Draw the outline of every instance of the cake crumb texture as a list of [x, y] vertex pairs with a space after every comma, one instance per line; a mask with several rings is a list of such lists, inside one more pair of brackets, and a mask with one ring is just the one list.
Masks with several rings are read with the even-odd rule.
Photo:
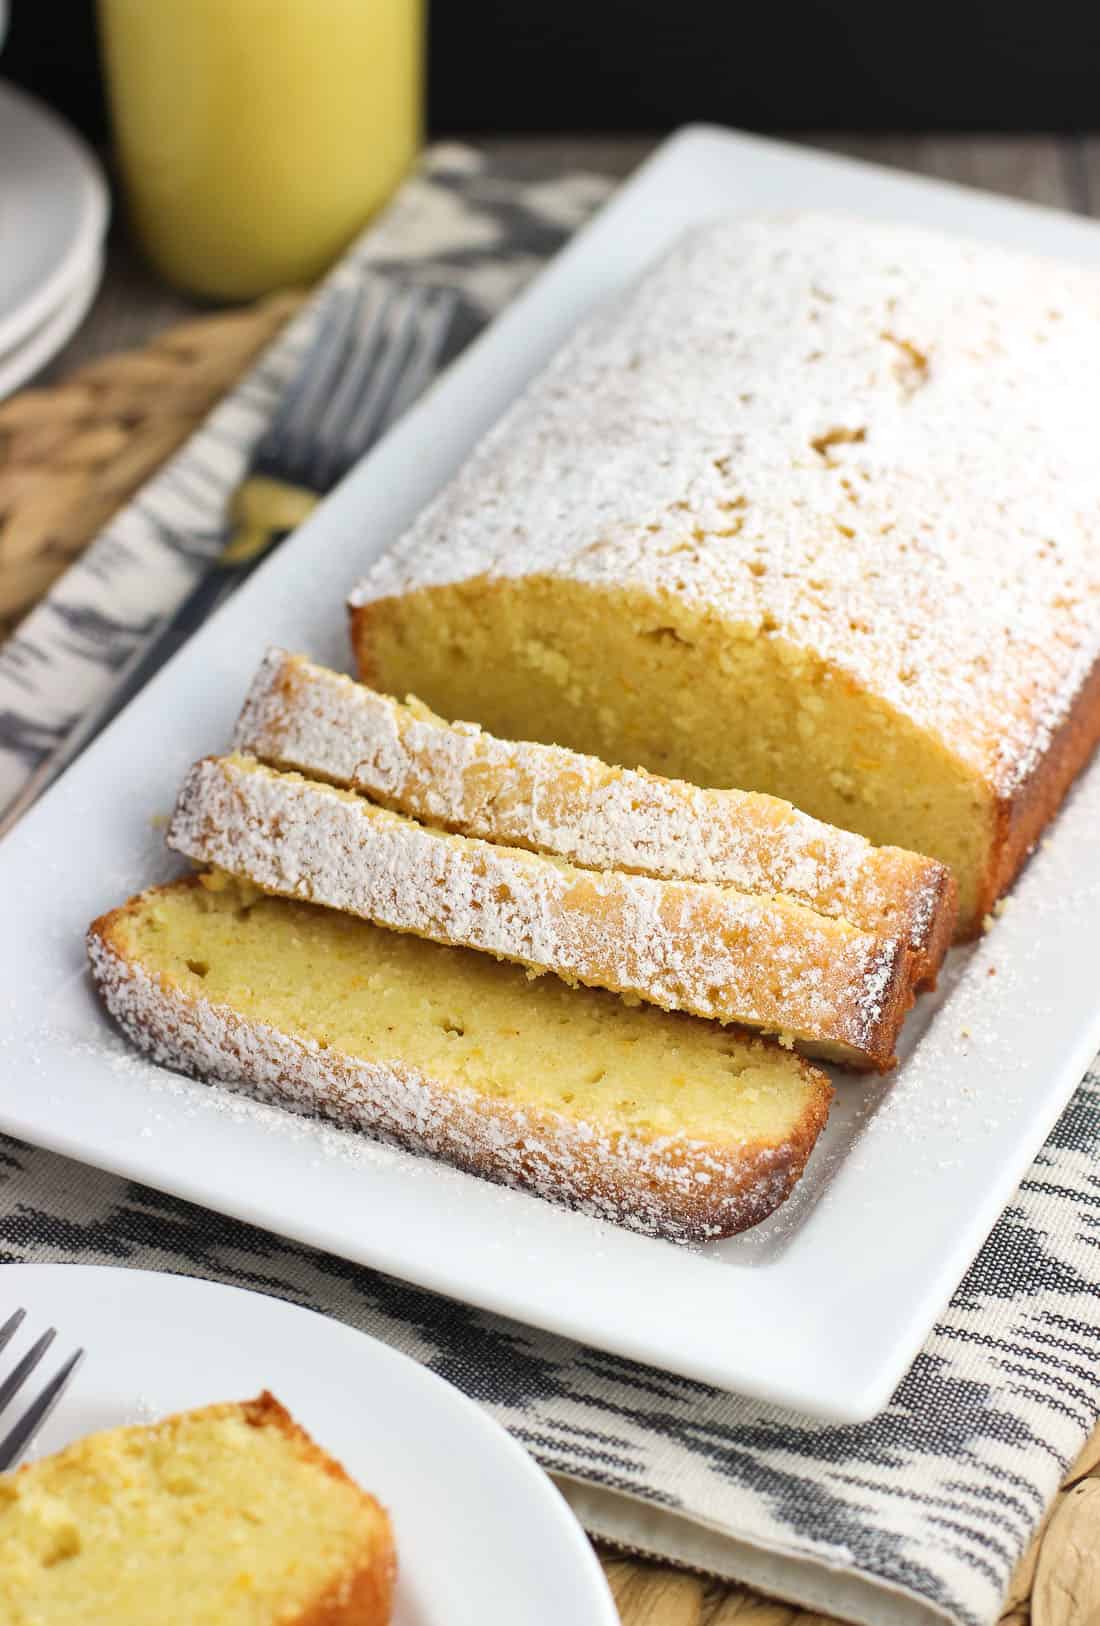
[[93, 975], [108, 1009], [134, 1043], [159, 1063], [448, 1161], [468, 1171], [648, 1233], [682, 1241], [729, 1235], [767, 1217], [796, 1185], [825, 1120], [833, 1090], [824, 1074], [797, 1056], [747, 1034], [544, 977], [530, 981], [522, 967], [380, 928], [334, 911], [243, 890], [226, 875], [194, 877], [149, 891], [94, 923], [88, 936]]
[[0, 1622], [8, 1626], [141, 1626], [186, 1619], [188, 1626], [387, 1626], [396, 1565], [390, 1519], [298, 1425], [267, 1392], [246, 1403], [216, 1405], [149, 1424], [97, 1433], [0, 1479]]
[[394, 695], [413, 690], [440, 713], [468, 718], [505, 737], [539, 739], [703, 785], [766, 791], [827, 822], [946, 862], [960, 885], [960, 931], [970, 936], [1013, 877], [1100, 735], [1100, 466], [1093, 427], [1096, 380], [1100, 373], [1100, 282], [1095, 273], [902, 226], [809, 214], [725, 219], [691, 231], [641, 281], [595, 314], [483, 441], [463, 469], [352, 594], [353, 629], [361, 677]]
[[411, 696], [405, 704], [292, 654], [273, 648], [260, 665], [237, 723], [236, 750], [268, 763], [355, 790], [406, 814], [463, 835], [557, 855], [583, 867], [734, 886], [749, 893], [780, 894], [871, 931], [905, 940], [918, 960], [916, 980], [934, 982], [953, 931], [957, 893], [949, 870], [934, 860], [895, 848], [875, 848], [862, 837], [824, 824], [777, 798], [738, 790], [712, 790], [609, 764], [581, 753], [535, 742], [503, 740], [468, 722], [447, 723]]
[[168, 836], [169, 845], [200, 864], [219, 867], [270, 892], [317, 903], [441, 942], [477, 949], [579, 983], [640, 998], [666, 1008], [774, 1032], [791, 1031], [810, 1054], [856, 1066], [884, 1069], [892, 1065], [897, 1034], [913, 999], [913, 957], [901, 939], [881, 937], [782, 897], [749, 895], [730, 887], [576, 868], [562, 860], [441, 832], [332, 786], [271, 770], [248, 758], [232, 757], [196, 763], [184, 785]]

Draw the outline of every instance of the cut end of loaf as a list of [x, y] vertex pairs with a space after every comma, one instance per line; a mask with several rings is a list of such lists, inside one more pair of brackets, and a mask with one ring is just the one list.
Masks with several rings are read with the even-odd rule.
[[997, 801], [980, 773], [840, 671], [786, 640], [765, 622], [727, 625], [715, 611], [644, 591], [546, 576], [480, 578], [453, 585], [425, 588], [352, 606], [352, 632], [362, 681], [396, 695], [414, 687], [426, 704], [447, 715], [465, 717], [500, 735], [550, 742], [702, 786], [733, 786], [782, 798], [807, 814], [881, 844], [928, 855], [950, 869], [958, 889], [958, 935], [973, 936], [990, 901]]
[[726, 1236], [762, 1220], [784, 1200], [798, 1181], [827, 1115], [832, 1090], [824, 1073], [776, 1045], [681, 1015], [627, 1005], [611, 994], [566, 986], [481, 955], [390, 932], [335, 912], [241, 890], [227, 878], [192, 878], [142, 894], [94, 923], [88, 938], [93, 975], [110, 1012], [134, 1043], [160, 1063], [358, 1129], [643, 1232], [682, 1241]]

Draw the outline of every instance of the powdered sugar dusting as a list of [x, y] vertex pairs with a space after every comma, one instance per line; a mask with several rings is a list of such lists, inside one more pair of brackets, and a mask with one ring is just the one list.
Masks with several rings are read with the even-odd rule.
[[864, 839], [809, 817], [777, 798], [734, 790], [710, 790], [634, 770], [609, 767], [594, 757], [544, 744], [504, 741], [469, 723], [448, 724], [417, 704], [403, 704], [303, 659], [272, 649], [262, 663], [239, 719], [234, 743], [241, 752], [378, 797], [401, 811], [471, 836], [560, 855], [583, 867], [732, 885], [749, 893], [784, 894], [873, 931], [904, 935], [916, 952], [951, 933], [939, 930], [941, 909], [950, 909], [943, 865], [896, 848], [877, 849]]
[[896, 225], [810, 215], [722, 220], [694, 230], [632, 290], [596, 314], [486, 438], [458, 476], [354, 592], [358, 605], [440, 583], [549, 572], [594, 585], [641, 587], [806, 649], [939, 739], [1007, 797], [1034, 769], [1100, 652], [1098, 523], [1100, 488], [1093, 410], [1100, 365], [1100, 279], [1093, 273]]
[[241, 1018], [230, 1007], [192, 996], [121, 953], [95, 932], [88, 941], [93, 974], [109, 1010], [135, 1045], [162, 1065], [249, 1090], [258, 1099], [443, 1158], [457, 1166], [649, 1234], [687, 1241], [726, 1235], [758, 1222], [780, 1204], [798, 1179], [819, 1125], [803, 1123], [799, 1140], [777, 1145], [724, 1145], [678, 1136], [653, 1136], [487, 1099], [470, 1087], [441, 1083], [400, 1062], [382, 1063], [337, 1054], [307, 1038], [291, 1036], [261, 1022]]
[[195, 766], [185, 784], [169, 835], [169, 845], [199, 862], [216, 865], [269, 891], [351, 912], [393, 929], [478, 949], [580, 982], [635, 996], [670, 1009], [796, 1035], [802, 1042], [845, 1046], [854, 1062], [887, 1063], [908, 999], [908, 952], [903, 945], [814, 913], [788, 900], [751, 896], [727, 887], [577, 869], [557, 859], [444, 834], [331, 787], [264, 769], [244, 758], [207, 759]]

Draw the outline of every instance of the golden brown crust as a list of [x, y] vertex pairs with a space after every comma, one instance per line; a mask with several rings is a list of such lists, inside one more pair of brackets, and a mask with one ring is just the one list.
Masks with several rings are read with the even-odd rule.
[[391, 1618], [393, 1592], [396, 1576], [396, 1559], [391, 1547], [387, 1561], [368, 1557], [358, 1569], [354, 1571], [285, 1626], [387, 1626]]
[[584, 869], [537, 853], [444, 833], [331, 786], [232, 757], [199, 761], [184, 782], [167, 837], [169, 846], [199, 863], [219, 868], [272, 894], [312, 902], [442, 943], [471, 948], [667, 1008], [775, 1034], [790, 1034], [806, 1052], [851, 1066], [883, 1070], [893, 1065], [897, 1034], [912, 1001], [913, 957], [901, 937], [886, 938], [783, 897], [749, 894], [732, 887]]
[[[197, 1419], [240, 1419], [250, 1428], [275, 1430], [283, 1435], [299, 1460], [316, 1467], [350, 1488], [367, 1517], [362, 1548], [339, 1575], [335, 1575], [316, 1599], [292, 1617], [280, 1614], [277, 1626], [389, 1626], [397, 1564], [392, 1527], [388, 1514], [378, 1501], [355, 1482], [335, 1459], [322, 1449], [269, 1390], [264, 1390], [255, 1398], [241, 1402], [223, 1402], [171, 1415], [152, 1425], [139, 1425], [127, 1431], [139, 1434], [153, 1430], [173, 1436], [176, 1430]], [[18, 1474], [34, 1474], [35, 1464], [23, 1464]]]
[[587, 753], [531, 741], [510, 739], [468, 724], [448, 722], [411, 698], [403, 702], [283, 650], [271, 649], [260, 666], [239, 717], [235, 737], [237, 750], [272, 766], [357, 792], [382, 805], [455, 834], [557, 856], [584, 868], [733, 886], [750, 893], [782, 895], [883, 937], [901, 937], [914, 952], [913, 973], [918, 986], [933, 983], [953, 931], [957, 891], [943, 863], [897, 847], [879, 846], [802, 814], [784, 799], [735, 789], [708, 789], [643, 770], [611, 765]]
[[[1095, 286], [1067, 267], [975, 256], [974, 246], [913, 237], [910, 254], [942, 272], [944, 282], [900, 268], [888, 234], [866, 233], [867, 264], [854, 266], [849, 228], [810, 218], [783, 224], [727, 222], [674, 248], [636, 297], [578, 334], [442, 493], [352, 591], [355, 638], [373, 681], [404, 688], [419, 656], [432, 673], [418, 688], [430, 705], [443, 697], [488, 722], [520, 729], [543, 712], [549, 729], [604, 750], [627, 738], [639, 756], [741, 776], [742, 783], [797, 784], [807, 805], [843, 823], [845, 798], [861, 828], [951, 857], [962, 885], [965, 932], [971, 933], [1014, 878], [1100, 736], [1097, 616], [1097, 458], [1078, 430], [1100, 348]], [[617, 610], [630, 600], [661, 607], [661, 621], [638, 632], [690, 642], [689, 627], [709, 627], [708, 658], [728, 631], [771, 636], [800, 701], [809, 667], [845, 675], [869, 705], [824, 697], [828, 720], [807, 759], [838, 797], [790, 766], [804, 721], [764, 696], [770, 731], [761, 749], [710, 748], [711, 719], [722, 715], [723, 661], [701, 707], [688, 703], [701, 659], [655, 644], [631, 699], [622, 679], [639, 639], [614, 636]], [[623, 376], [660, 310], [697, 324], [692, 380], [707, 396], [706, 431], [693, 416], [665, 410], [662, 385], [685, 365], [681, 355], [653, 363], [646, 402], [635, 417], [629, 490], [614, 452], [624, 435]], [[811, 321], [826, 266], [833, 327], [809, 359], [763, 296], [759, 267], [781, 237]], [[923, 330], [915, 373], [880, 363], [884, 329], [868, 313], [898, 308]], [[970, 418], [996, 401], [998, 478], [959, 465]], [[997, 381], [973, 371], [975, 323], [996, 338]], [[490, 576], [506, 585], [509, 617], [475, 616]], [[716, 422], [744, 431], [734, 454], [707, 464]], [[729, 277], [745, 277], [741, 326], [726, 333]], [[602, 597], [606, 614], [570, 627], [561, 608]], [[1059, 338], [1046, 329], [1046, 289], [1064, 286]], [[638, 519], [609, 527], [590, 496], [602, 479], [606, 509]], [[769, 387], [743, 394], [747, 352]], [[852, 342], [862, 320], [861, 385], [853, 392]], [[861, 721], [891, 749], [860, 751]], [[769, 673], [754, 651], [742, 695]], [[831, 424], [823, 435], [804, 436], [802, 411]], [[833, 498], [859, 508], [849, 524], [836, 522]], [[414, 604], [438, 592], [441, 614]], [[836, 388], [850, 418], [835, 422]], [[433, 621], [436, 638], [414, 633]], [[717, 516], [738, 509], [729, 529]]]
[[385, 692], [386, 686], [372, 656], [373, 645], [372, 622], [375, 610], [380, 602], [376, 600], [362, 604], [348, 603], [348, 612], [350, 641], [355, 661], [355, 669], [360, 681]]
[[[886, 986], [879, 996], [875, 1022], [867, 1026], [864, 1045], [867, 1064], [861, 1060], [854, 1063], [847, 1057], [839, 1056], [832, 1059], [845, 1068], [858, 1067], [868, 1064], [875, 1072], [884, 1073], [893, 1069], [898, 1061], [894, 1047], [908, 1012], [914, 1006], [917, 981], [914, 970], [918, 958], [905, 948], [900, 939], [896, 941], [897, 951], [892, 960], [880, 962], [888, 969]], [[805, 1047], [810, 1054], [813, 1047]]]
[[[934, 990], [943, 961], [955, 938], [958, 918], [958, 887], [954, 876], [949, 867], [936, 863], [934, 874], [929, 870], [928, 879], [933, 895], [930, 905], [933, 924], [923, 942], [921, 951], [914, 955], [913, 978], [915, 991]], [[914, 935], [911, 925], [908, 929], [910, 941]]]
[[397, 1564], [391, 1524], [383, 1507], [351, 1478], [343, 1467], [314, 1441], [270, 1392], [266, 1390], [241, 1406], [245, 1420], [251, 1427], [279, 1429], [294, 1445], [300, 1456], [352, 1488], [380, 1522], [358, 1559], [313, 1602], [284, 1626], [386, 1626], [390, 1619]]
[[180, 876], [171, 881], [150, 887], [131, 897], [124, 903], [105, 911], [90, 923], [86, 935], [88, 941], [97, 940], [121, 957], [125, 957], [126, 951], [121, 941], [120, 930], [124, 922], [139, 915], [149, 899], [161, 895], [194, 890], [202, 886], [202, 875], [196, 872]]
[[[1093, 665], [1062, 720], [1021, 784], [1009, 794], [995, 795], [987, 865], [977, 907], [969, 924], [955, 922], [958, 940], [977, 938], [994, 904], [1009, 890], [1044, 830], [1057, 813], [1069, 789], [1100, 743], [1100, 660]], [[349, 608], [356, 667], [363, 682], [385, 689], [384, 675], [372, 657], [372, 611], [385, 615], [386, 599]], [[923, 960], [914, 967], [917, 987], [935, 986], [935, 974], [946, 950], [944, 918], [940, 918]]]
[[352, 1487], [362, 1503], [378, 1522], [359, 1557], [326, 1588], [325, 1592], [284, 1626], [386, 1626], [390, 1619], [397, 1564], [391, 1523], [380, 1503], [349, 1476], [343, 1466], [317, 1444], [270, 1391], [264, 1390], [260, 1395], [241, 1404], [240, 1409], [246, 1423], [253, 1428], [275, 1428], [292, 1443], [298, 1455], [332, 1477]]
[[[162, 1064], [204, 1079], [245, 1085], [261, 1097], [298, 1111], [307, 1110], [346, 1127], [367, 1129], [414, 1152], [440, 1157], [469, 1173], [501, 1183], [528, 1188], [552, 1199], [676, 1241], [702, 1241], [730, 1235], [760, 1222], [785, 1201], [801, 1175], [826, 1120], [834, 1091], [825, 1073], [793, 1056], [807, 1088], [801, 1117], [780, 1145], [654, 1140], [652, 1157], [623, 1156], [606, 1133], [565, 1133], [555, 1114], [480, 1097], [472, 1102], [430, 1080], [419, 1079], [435, 1096], [432, 1113], [417, 1110], [415, 1131], [377, 1096], [362, 1110], [356, 1107], [365, 1065], [327, 1049], [320, 1055], [304, 1041], [248, 1020], [229, 1007], [196, 1000], [169, 977], [145, 971], [127, 951], [124, 924], [158, 894], [200, 883], [194, 876], [140, 894], [94, 921], [88, 934], [93, 976], [104, 1003], [134, 1044]], [[766, 1040], [729, 1030], [751, 1048], [772, 1049]]]
[[990, 862], [971, 937], [979, 935], [986, 917], [997, 901], [1013, 883], [1044, 830], [1059, 809], [1073, 781], [1084, 768], [1100, 740], [1100, 660], [1094, 664], [1050, 742], [1018, 790], [1011, 795], [998, 798], [995, 807]]
[[[908, 963], [913, 991], [935, 987], [939, 970], [956, 933], [959, 891], [954, 876], [945, 865], [898, 848], [875, 849], [881, 870], [896, 869], [897, 873], [892, 895], [906, 900], [901, 914], [882, 930], [884, 935], [897, 934], [903, 942], [918, 945]], [[362, 683], [384, 690], [383, 676], [373, 659], [372, 616], [385, 613], [386, 599], [365, 604], [349, 606], [351, 637], [358, 676]], [[873, 1065], [880, 1067], [892, 1065], [880, 1053]], [[892, 1038], [887, 1048], [892, 1051]]]

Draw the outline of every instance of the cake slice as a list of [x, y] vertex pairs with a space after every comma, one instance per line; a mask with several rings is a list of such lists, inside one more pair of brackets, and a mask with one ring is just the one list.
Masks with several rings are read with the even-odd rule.
[[608, 766], [596, 758], [550, 745], [499, 739], [474, 724], [446, 722], [414, 700], [402, 703], [296, 655], [270, 650], [256, 675], [238, 722], [234, 745], [242, 754], [361, 792], [392, 808], [460, 834], [558, 855], [582, 867], [732, 885], [747, 893], [781, 894], [882, 936], [901, 937], [914, 953], [917, 982], [933, 983], [953, 934], [956, 891], [950, 872], [939, 862], [895, 847], [875, 848], [862, 837], [816, 821], [778, 798], [736, 790], [710, 790], [636, 770]]
[[681, 1241], [729, 1235], [763, 1219], [785, 1199], [800, 1176], [827, 1115], [832, 1089], [822, 1072], [771, 1042], [546, 977], [532, 981], [517, 965], [385, 930], [345, 914], [263, 895], [220, 873], [152, 889], [94, 923], [88, 936], [93, 975], [107, 1007], [133, 1042], [160, 1063], [449, 1161], [463, 1169], [643, 1231]]
[[249, 758], [230, 757], [196, 763], [185, 782], [168, 834], [168, 845], [201, 864], [215, 866], [273, 893], [319, 903], [444, 943], [475, 948], [560, 977], [698, 1015], [782, 1035], [809, 1053], [856, 1067], [889, 1068], [897, 1034], [912, 999], [912, 956], [900, 940], [879, 937], [785, 898], [748, 895], [730, 887], [576, 868], [556, 858], [441, 832], [332, 786], [268, 769]]
[[1096, 271], [891, 223], [819, 213], [713, 219], [685, 234], [634, 286], [615, 291], [483, 439], [461, 470], [352, 592], [351, 613], [359, 676], [374, 687], [480, 723], [501, 737], [548, 741], [706, 786], [736, 786], [781, 797], [820, 820], [945, 862], [959, 885], [959, 932], [971, 936], [1016, 874], [1100, 737], [1100, 464], [1094, 427], [1100, 359], [1100, 277]]
[[169, 1417], [159, 1423], [100, 1432], [0, 1479], [0, 1620], [16, 1626], [140, 1626], [186, 1620], [188, 1626], [383, 1626], [389, 1620], [396, 1562], [389, 1517], [296, 1423], [272, 1395], [265, 1393], [246, 1403], [217, 1405]]

